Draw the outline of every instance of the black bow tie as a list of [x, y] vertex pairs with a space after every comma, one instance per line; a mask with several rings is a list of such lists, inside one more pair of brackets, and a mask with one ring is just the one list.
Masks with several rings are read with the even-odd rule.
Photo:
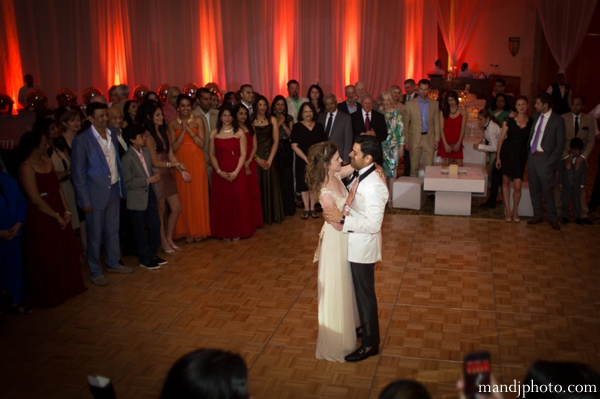
[[359, 171], [357, 170], [355, 170], [352, 175], [353, 175], [353, 178], [355, 178], [359, 176]]

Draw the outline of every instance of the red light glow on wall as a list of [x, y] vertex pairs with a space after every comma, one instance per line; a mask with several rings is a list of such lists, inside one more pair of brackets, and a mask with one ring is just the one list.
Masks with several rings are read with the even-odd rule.
[[346, 40], [343, 46], [343, 55], [344, 85], [348, 85], [353, 84], [358, 81], [359, 73], [359, 67], [358, 69], [359, 60], [358, 51], [360, 43], [361, 9], [360, 0], [347, 0], [345, 3], [344, 18], [344, 22], [346, 26]]
[[291, 66], [290, 63], [290, 54], [294, 45], [294, 18], [292, 18], [295, 8], [295, 2], [291, 1], [282, 1], [276, 3], [275, 12], [274, 47], [273, 51], [274, 57], [274, 67], [277, 74], [277, 79], [276, 86], [279, 93], [287, 93], [287, 83], [289, 79]]
[[0, 91], [4, 92], [10, 96], [14, 102], [13, 111], [16, 112], [17, 107], [21, 107], [18, 103], [18, 93], [19, 89], [23, 84], [23, 78], [19, 42], [18, 40], [14, 6], [12, 1], [2, 1], [2, 19], [6, 41], [0, 39], [0, 60], [3, 64], [3, 70], [4, 88], [0, 88]]
[[222, 30], [221, 18], [221, 2], [218, 0], [202, 0], [199, 5], [199, 34], [200, 50], [198, 53], [198, 63], [201, 68], [201, 73], [203, 84], [204, 85], [210, 82], [214, 82], [218, 84], [222, 83], [225, 74], [224, 71], [222, 55], [219, 51], [223, 46], [221, 34]]

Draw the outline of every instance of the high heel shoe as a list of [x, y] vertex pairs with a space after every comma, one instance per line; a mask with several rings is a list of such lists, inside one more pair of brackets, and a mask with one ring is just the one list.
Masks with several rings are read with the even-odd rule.
[[505, 216], [505, 220], [506, 222], [510, 222], [512, 221], [512, 217], [510, 216], [506, 216], [506, 213]]
[[163, 245], [162, 246], [163, 251], [167, 254], [173, 254], [175, 251], [172, 247]]
[[517, 216], [518, 217], [514, 217], [512, 218], [513, 222], [518, 223], [520, 222], [520, 218]]
[[173, 250], [178, 251], [182, 251], [184, 250], [180, 247], [174, 244], [170, 245]]

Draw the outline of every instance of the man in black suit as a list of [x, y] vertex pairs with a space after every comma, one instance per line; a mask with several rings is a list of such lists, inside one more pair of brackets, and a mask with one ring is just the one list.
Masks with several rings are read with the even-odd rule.
[[345, 91], [346, 101], [342, 102], [337, 105], [338, 110], [347, 114], [352, 114], [356, 112], [361, 111], [362, 107], [360, 103], [357, 102], [357, 99], [355, 86], [351, 85], [345, 86]]
[[402, 104], [406, 104], [406, 102], [412, 100], [412, 99], [417, 97], [416, 86], [416, 82], [412, 79], [408, 79], [404, 81], [404, 86], [406, 94], [403, 95], [402, 100]]
[[325, 127], [325, 133], [329, 140], [333, 141], [337, 146], [340, 156], [346, 164], [349, 163], [350, 159], [349, 155], [352, 149], [353, 141], [352, 121], [350, 116], [345, 113], [338, 110], [336, 98], [334, 94], [329, 94], [324, 97], [324, 101], [326, 112], [319, 114], [318, 121]]
[[566, 84], [564, 72], [557, 75], [557, 82], [548, 87], [547, 92], [549, 94], [552, 96], [553, 105], [553, 109], [556, 114], [561, 115], [570, 111], [571, 97], [571, 89], [569, 84]]
[[552, 110], [552, 96], [547, 93], [543, 93], [536, 97], [535, 106], [537, 113], [533, 115], [534, 121], [529, 137], [528, 172], [531, 198], [534, 211], [534, 218], [528, 221], [529, 226], [543, 222], [542, 209], [542, 195], [546, 203], [547, 217], [553, 229], [560, 230], [552, 188], [552, 181], [553, 171], [565, 147], [566, 128], [564, 119]]
[[[369, 95], [365, 95], [362, 100], [362, 110], [351, 115], [354, 140], [359, 135], [368, 135], [376, 137], [381, 144], [387, 137], [387, 125], [385, 121], [385, 117], [380, 113], [373, 110], [373, 98]], [[381, 166], [383, 162], [383, 158], [374, 160]]]

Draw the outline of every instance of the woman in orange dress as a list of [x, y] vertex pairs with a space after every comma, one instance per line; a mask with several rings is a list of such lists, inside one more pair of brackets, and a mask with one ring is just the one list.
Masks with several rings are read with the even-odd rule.
[[203, 149], [206, 142], [206, 137], [204, 129], [204, 124], [201, 118], [191, 115], [192, 107], [191, 99], [185, 95], [179, 95], [177, 99], [178, 117], [170, 121], [168, 125], [168, 132], [172, 147], [178, 160], [186, 165], [186, 169], [191, 177], [191, 181], [186, 183], [180, 173], [174, 175], [179, 194], [182, 210], [175, 226], [174, 239], [186, 237], [186, 243], [198, 242], [210, 235], [209, 202], [208, 195], [209, 191], [205, 157]]

